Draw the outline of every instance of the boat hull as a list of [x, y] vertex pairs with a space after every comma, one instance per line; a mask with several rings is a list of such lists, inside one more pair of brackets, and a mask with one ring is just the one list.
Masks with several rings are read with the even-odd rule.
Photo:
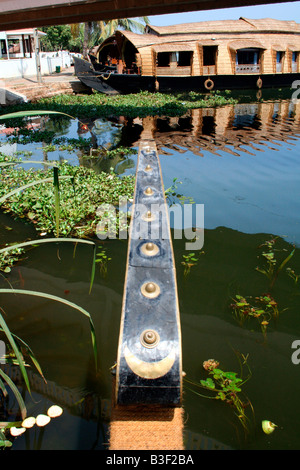
[[158, 91], [163, 92], [186, 91], [198, 91], [203, 92], [211, 90], [255, 89], [268, 88], [292, 87], [293, 82], [300, 79], [300, 73], [278, 74], [254, 74], [222, 75], [180, 76], [142, 76], [138, 74], [120, 74], [108, 69], [101, 72], [94, 69], [91, 63], [84, 60], [75, 58], [75, 73], [80, 80], [87, 86], [97, 91], [107, 94], [122, 94], [135, 93], [141, 91], [147, 91], [151, 92]]

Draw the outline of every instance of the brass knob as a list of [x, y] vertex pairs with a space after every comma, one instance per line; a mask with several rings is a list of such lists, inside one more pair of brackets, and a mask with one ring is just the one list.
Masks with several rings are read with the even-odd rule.
[[147, 164], [147, 166], [145, 168], [146, 171], [152, 171], [152, 169], [151, 165]]
[[150, 282], [151, 283], [147, 283], [145, 287], [146, 292], [151, 293], [155, 292], [156, 289], [155, 284]]
[[142, 219], [147, 222], [149, 222], [155, 220], [155, 216], [149, 209], [143, 216], [142, 214]]
[[153, 194], [153, 190], [149, 187], [144, 191], [144, 195], [145, 194], [149, 196]]
[[160, 293], [160, 288], [157, 283], [152, 282], [148, 282], [144, 284], [143, 284], [141, 288], [141, 291], [144, 296], [148, 298], [156, 298]]
[[159, 248], [155, 243], [151, 242], [146, 242], [148, 243], [144, 243], [141, 248], [142, 253], [147, 256], [154, 256], [158, 254], [159, 252]]
[[151, 348], [155, 347], [158, 343], [160, 340], [160, 338], [157, 332], [154, 330], [148, 329], [150, 330], [146, 330], [141, 334], [140, 339], [141, 343], [144, 347]]

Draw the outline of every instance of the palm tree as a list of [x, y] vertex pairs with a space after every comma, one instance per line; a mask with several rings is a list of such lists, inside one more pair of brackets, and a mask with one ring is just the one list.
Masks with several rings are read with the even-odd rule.
[[106, 31], [107, 37], [111, 36], [114, 32], [115, 30], [119, 28], [125, 30], [135, 32], [143, 32], [145, 27], [145, 24], [149, 24], [149, 20], [148, 17], [140, 17], [136, 20], [137, 19], [113, 19], [107, 22], [106, 23]]
[[125, 30], [136, 32], [143, 32], [146, 25], [150, 23], [148, 17], [139, 17], [136, 19], [114, 19], [107, 21], [89, 22], [84, 24], [83, 56], [86, 57], [88, 48], [97, 45], [113, 34], [115, 30], [119, 28]]

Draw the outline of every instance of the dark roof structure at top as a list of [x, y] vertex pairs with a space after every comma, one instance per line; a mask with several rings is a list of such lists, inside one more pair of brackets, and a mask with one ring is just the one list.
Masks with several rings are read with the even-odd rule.
[[[132, 18], [142, 16], [146, 16], [202, 10], [206, 10], [274, 3], [274, 0], [218, 0], [217, 2], [214, 0], [146, 0], [142, 2], [139, 0], [0, 0], [0, 30], [5, 30], [63, 24], [69, 24], [89, 21], [106, 20], [122, 18]], [[265, 20], [254, 20], [257, 23]], [[281, 0], [276, 3], [283, 3]]]

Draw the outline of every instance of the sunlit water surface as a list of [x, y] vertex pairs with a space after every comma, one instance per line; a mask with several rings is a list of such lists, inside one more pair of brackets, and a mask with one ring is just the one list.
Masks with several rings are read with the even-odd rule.
[[[177, 178], [177, 191], [204, 206], [204, 245], [198, 262], [185, 277], [182, 263], [186, 240], [174, 240], [183, 344], [183, 366], [187, 379], [198, 382], [208, 376], [201, 365], [205, 359], [216, 358], [222, 370], [240, 372], [237, 351], [247, 357], [252, 376], [243, 389], [256, 414], [253, 422], [249, 404], [245, 410], [250, 417], [249, 432], [246, 436], [232, 408], [219, 400], [205, 399], [191, 392], [184, 381], [185, 439], [187, 449], [300, 449], [300, 414], [298, 400], [300, 389], [299, 365], [292, 362], [293, 342], [300, 339], [300, 285], [288, 276], [287, 266], [300, 275], [300, 139], [300, 106], [287, 101], [230, 106], [215, 109], [195, 110], [181, 118], [167, 118], [125, 119], [120, 144], [138, 148], [139, 139], [153, 134], [159, 151], [165, 189]], [[53, 403], [61, 405], [65, 413], [44, 428], [34, 428], [15, 440], [13, 449], [106, 449], [108, 445], [112, 378], [110, 370], [116, 359], [126, 261], [127, 241], [108, 240], [103, 243], [111, 259], [105, 279], [97, 270], [93, 291], [89, 294], [92, 253], [88, 246], [78, 246], [74, 257], [73, 247], [67, 245], [40, 247], [30, 250], [6, 278], [1, 277], [0, 285], [50, 293], [76, 303], [90, 312], [96, 327], [99, 352], [99, 373], [95, 375], [88, 319], [77, 312], [55, 303], [34, 298], [2, 295], [1, 303], [10, 329], [30, 345], [42, 367], [47, 384], [32, 370], [30, 374], [33, 396], [24, 391], [29, 416], [43, 413]], [[280, 307], [278, 322], [270, 321], [265, 340], [257, 320], [251, 319], [241, 328], [233, 317], [230, 306], [236, 294], [255, 297], [270, 291], [269, 279], [255, 268], [265, 266], [259, 246], [277, 235], [275, 256], [279, 264], [295, 248], [294, 255], [280, 273], [270, 292]], [[1, 244], [35, 237], [34, 229], [30, 225], [1, 214]], [[74, 165], [83, 163], [80, 153], [52, 152], [45, 155], [37, 143], [24, 146], [6, 147], [6, 151], [33, 150], [32, 160], [68, 159]], [[99, 169], [113, 167], [121, 175], [135, 172], [137, 155], [126, 158], [97, 163], [84, 160], [84, 164]], [[63, 135], [78, 137], [78, 124], [74, 121], [64, 121]], [[266, 418], [278, 426], [270, 436], [263, 433], [261, 423]], [[2, 420], [14, 420], [17, 407], [16, 403], [10, 403]], [[19, 375], [12, 367], [3, 366], [16, 381]]]

